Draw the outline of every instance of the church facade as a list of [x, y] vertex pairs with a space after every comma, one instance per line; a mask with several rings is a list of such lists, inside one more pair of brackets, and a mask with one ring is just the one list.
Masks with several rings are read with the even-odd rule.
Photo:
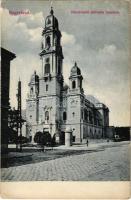
[[26, 103], [26, 110], [27, 132], [27, 137], [29, 137], [31, 142], [34, 142], [34, 137], [37, 132], [46, 132], [50, 133], [53, 138], [53, 135], [58, 143], [64, 144], [66, 128], [67, 129], [71, 128], [73, 137], [73, 142], [79, 143], [80, 142], [84, 142], [88, 137], [93, 138], [101, 138], [106, 136], [106, 132], [109, 125], [109, 110], [105, 104], [101, 103], [94, 103], [88, 99], [84, 92], [82, 83], [83, 81], [83, 77], [80, 69], [75, 62], [73, 67], [71, 69], [69, 79], [69, 85], [64, 84], [63, 71], [63, 61], [64, 57], [62, 52], [61, 39], [62, 36], [59, 27], [58, 21], [54, 15], [53, 11], [51, 8], [50, 15], [46, 17], [45, 24], [42, 34], [42, 42], [40, 56], [42, 68], [42, 71], [40, 76], [37, 75], [35, 71], [30, 80], [29, 85], [29, 92]]

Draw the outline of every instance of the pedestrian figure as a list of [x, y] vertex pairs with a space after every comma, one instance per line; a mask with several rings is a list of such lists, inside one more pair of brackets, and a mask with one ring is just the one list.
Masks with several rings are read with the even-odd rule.
[[87, 145], [88, 147], [88, 138], [86, 143]]

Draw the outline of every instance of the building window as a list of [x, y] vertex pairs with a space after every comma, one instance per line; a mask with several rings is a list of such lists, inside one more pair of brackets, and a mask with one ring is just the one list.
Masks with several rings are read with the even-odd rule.
[[51, 24], [51, 21], [48, 17], [47, 24]]
[[84, 111], [84, 118], [86, 122], [88, 119], [88, 113], [86, 109]]
[[49, 112], [47, 110], [45, 113], [45, 120], [49, 120]]
[[33, 93], [33, 88], [32, 86], [30, 90], [31, 94]]
[[49, 74], [50, 72], [50, 58], [49, 57], [45, 59], [45, 74]]
[[66, 112], [63, 112], [63, 120], [67, 120], [67, 116]]
[[47, 36], [46, 41], [46, 46], [49, 47], [50, 47], [50, 36]]
[[83, 109], [81, 112], [81, 119], [83, 119]]
[[61, 74], [61, 60], [58, 60], [58, 74]]
[[89, 119], [90, 123], [93, 123], [93, 119], [91, 111], [89, 111]]
[[73, 112], [72, 114], [74, 118], [75, 114], [75, 113]]
[[50, 72], [50, 65], [51, 64], [47, 63], [45, 65], [45, 74], [49, 74]]
[[75, 89], [76, 87], [76, 81], [72, 81], [72, 88]]
[[50, 62], [50, 58], [49, 57], [45, 59], [45, 62], [48, 63]]
[[73, 142], [75, 142], [75, 136], [73, 136]]
[[46, 85], [46, 91], [48, 91], [48, 85]]

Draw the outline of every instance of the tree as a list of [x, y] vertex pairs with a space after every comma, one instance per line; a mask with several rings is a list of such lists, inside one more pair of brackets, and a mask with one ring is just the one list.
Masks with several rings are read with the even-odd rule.
[[42, 132], [37, 132], [34, 137], [34, 142], [38, 144], [42, 143], [41, 142]]
[[43, 150], [43, 152], [46, 145], [51, 145], [51, 136], [49, 132], [43, 132], [43, 133], [39, 131], [39, 132], [36, 133], [34, 139], [35, 142], [42, 147]]
[[11, 143], [16, 144], [17, 140], [17, 131], [12, 128], [8, 128], [8, 142]]

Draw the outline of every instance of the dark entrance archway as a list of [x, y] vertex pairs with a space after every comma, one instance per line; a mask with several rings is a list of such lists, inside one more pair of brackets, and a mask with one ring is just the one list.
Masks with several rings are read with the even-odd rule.
[[61, 132], [60, 135], [60, 143], [61, 145], [65, 145], [65, 132]]

